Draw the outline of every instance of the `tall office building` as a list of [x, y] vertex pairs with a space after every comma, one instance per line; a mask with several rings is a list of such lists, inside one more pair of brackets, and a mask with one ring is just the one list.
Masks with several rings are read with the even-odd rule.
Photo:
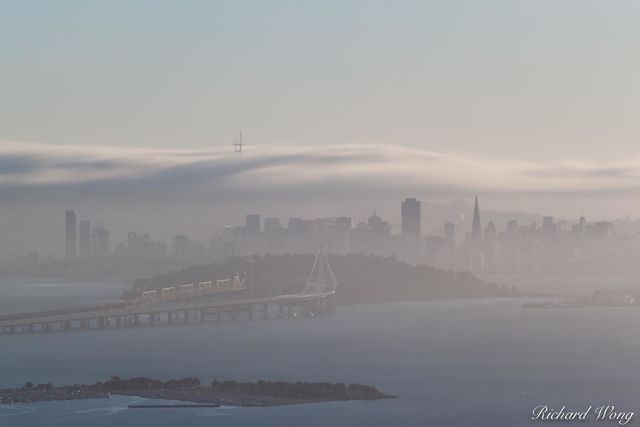
[[110, 251], [109, 230], [104, 227], [100, 226], [95, 228], [94, 226], [92, 236], [93, 250], [92, 252], [94, 256], [99, 257], [105, 257], [109, 255]]
[[482, 233], [480, 216], [478, 198], [476, 194], [475, 202], [473, 218], [472, 227], [472, 241], [477, 243], [481, 241], [482, 237]]
[[444, 224], [443, 228], [444, 238], [446, 243], [450, 245], [454, 245], [455, 243], [455, 224], [451, 222], [448, 222]]
[[341, 233], [350, 232], [352, 228], [352, 217], [343, 216], [335, 218], [335, 231]]
[[260, 214], [248, 214], [246, 217], [246, 228], [248, 233], [251, 234], [259, 234], [261, 230]]
[[292, 217], [290, 218], [289, 218], [287, 226], [288, 232], [291, 236], [295, 236], [299, 235], [302, 231], [302, 218]]
[[90, 220], [80, 220], [78, 226], [78, 256], [81, 258], [88, 258], [91, 253], [91, 239]]
[[552, 216], [544, 216], [543, 218], [542, 231], [543, 233], [548, 235], [553, 234], [555, 234], [557, 230], [557, 225], [554, 221], [554, 217]]
[[282, 227], [280, 219], [276, 217], [268, 217], [264, 219], [264, 230], [265, 234], [273, 236], [273, 235], [278, 234], [282, 232]]
[[485, 269], [492, 269], [495, 264], [497, 241], [497, 231], [495, 225], [493, 221], [489, 221], [489, 222], [484, 232], [484, 257], [483, 257]]
[[77, 241], [77, 235], [76, 216], [75, 211], [71, 210], [66, 210], [65, 215], [65, 256], [66, 260], [75, 260], [77, 253], [76, 249]]
[[391, 236], [391, 227], [388, 222], [384, 221], [377, 213], [374, 208], [373, 214], [368, 217], [368, 222], [367, 222], [369, 229], [374, 235], [381, 236]]
[[421, 221], [420, 202], [415, 198], [406, 198], [401, 205], [401, 231], [403, 235], [421, 236]]
[[189, 236], [183, 234], [174, 236], [172, 244], [172, 254], [175, 260], [181, 263], [186, 263], [188, 259], [190, 250], [191, 242]]
[[482, 232], [479, 208], [478, 198], [476, 194], [474, 209], [472, 226], [470, 248], [470, 266], [473, 272], [479, 270], [483, 267], [482, 257], [482, 251], [483, 252]]
[[497, 232], [494, 221], [489, 221], [484, 233], [485, 241], [487, 243], [495, 244], [497, 241]]
[[586, 220], [585, 216], [581, 216], [579, 220], [579, 230], [581, 235], [584, 235], [586, 232]]

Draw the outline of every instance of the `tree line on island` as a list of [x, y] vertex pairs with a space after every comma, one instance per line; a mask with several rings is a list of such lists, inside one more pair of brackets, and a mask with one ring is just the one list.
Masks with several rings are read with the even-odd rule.
[[[292, 382], [259, 380], [255, 382], [239, 382], [231, 380], [219, 381], [214, 379], [208, 386], [212, 391], [238, 394], [267, 396], [280, 398], [305, 399], [317, 399], [335, 397], [347, 398], [351, 394], [369, 395], [373, 396], [381, 394], [375, 387], [361, 384], [352, 384], [320, 382]], [[125, 379], [115, 376], [109, 380], [101, 383], [97, 383], [92, 386], [95, 390], [111, 392], [123, 392], [149, 390], [175, 390], [200, 388], [201, 384], [200, 379], [193, 377], [187, 377], [180, 379], [171, 379], [164, 381], [143, 377], [133, 377], [129, 379]]]
[[144, 377], [135, 377], [124, 379], [114, 375], [110, 380], [89, 385], [79, 384], [68, 386], [55, 386], [50, 383], [36, 385], [29, 381], [20, 389], [0, 389], [0, 403], [7, 403], [64, 400], [107, 398], [113, 394], [130, 395], [158, 399], [220, 404], [232, 404], [242, 406], [259, 406], [298, 403], [309, 401], [366, 400], [392, 398], [395, 396], [385, 395], [375, 387], [369, 385], [320, 382], [295, 382], [275, 381], [239, 382], [230, 380], [222, 381], [215, 380], [206, 385], [202, 385], [200, 380], [192, 376], [179, 379], [170, 379], [165, 381]]
[[[397, 260], [394, 256], [385, 257], [376, 255], [349, 254], [347, 255], [330, 255], [329, 260], [338, 282], [336, 298], [338, 304], [379, 303], [409, 300], [426, 300], [521, 296], [520, 292], [515, 288], [500, 287], [493, 283], [486, 283], [467, 271], [455, 272], [424, 265], [414, 265]], [[123, 295], [124, 300], [136, 298], [145, 290], [198, 282], [231, 277], [237, 273], [246, 274], [249, 282], [253, 275], [253, 295], [256, 297], [294, 293], [301, 291], [314, 263], [315, 254], [283, 254], [246, 257], [231, 257], [220, 263], [197, 266], [132, 282], [132, 289]]]

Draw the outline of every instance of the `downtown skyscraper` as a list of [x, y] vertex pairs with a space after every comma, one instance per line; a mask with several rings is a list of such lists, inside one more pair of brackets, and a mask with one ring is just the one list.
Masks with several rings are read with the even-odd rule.
[[407, 236], [421, 236], [421, 203], [415, 198], [406, 198], [401, 204], [401, 234]]
[[71, 260], [75, 260], [77, 256], [77, 220], [75, 211], [71, 210], [66, 210], [65, 215], [65, 258], [67, 261]]
[[472, 271], [477, 271], [482, 269], [482, 253], [483, 249], [482, 234], [482, 228], [479, 209], [478, 196], [476, 194], [474, 208], [470, 246], [470, 266]]

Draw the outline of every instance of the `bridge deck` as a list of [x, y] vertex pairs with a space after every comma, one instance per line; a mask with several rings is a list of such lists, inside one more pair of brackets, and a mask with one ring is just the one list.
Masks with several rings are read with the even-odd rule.
[[245, 306], [257, 304], [282, 304], [307, 301], [325, 297], [336, 292], [334, 291], [315, 293], [303, 293], [248, 299], [239, 299], [219, 301], [198, 301], [192, 302], [178, 301], [150, 304], [139, 304], [118, 308], [103, 310], [74, 311], [69, 313], [58, 313], [54, 315], [43, 315], [39, 313], [25, 313], [24, 317], [16, 315], [9, 319], [0, 321], [0, 328], [20, 326], [25, 325], [87, 320], [112, 317], [119, 317], [163, 313], [174, 311], [209, 309], [220, 309], [230, 307]]

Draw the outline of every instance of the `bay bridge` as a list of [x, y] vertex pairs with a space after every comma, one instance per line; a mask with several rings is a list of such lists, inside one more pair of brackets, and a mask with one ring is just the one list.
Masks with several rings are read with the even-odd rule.
[[[334, 311], [337, 281], [324, 251], [320, 249], [317, 254], [310, 274], [300, 292], [282, 295], [261, 297], [252, 297], [252, 284], [247, 285], [246, 280], [237, 273], [232, 280], [226, 279], [199, 282], [197, 286], [193, 284], [180, 285], [145, 291], [135, 301], [95, 306], [88, 306], [57, 310], [5, 315], [0, 316], [0, 334], [37, 333], [48, 333], [56, 331], [65, 331], [133, 327], [167, 326], [171, 325], [201, 323], [211, 321], [268, 319], [272, 317], [292, 317], [304, 315], [328, 314]], [[220, 295], [227, 299], [219, 299]]]

